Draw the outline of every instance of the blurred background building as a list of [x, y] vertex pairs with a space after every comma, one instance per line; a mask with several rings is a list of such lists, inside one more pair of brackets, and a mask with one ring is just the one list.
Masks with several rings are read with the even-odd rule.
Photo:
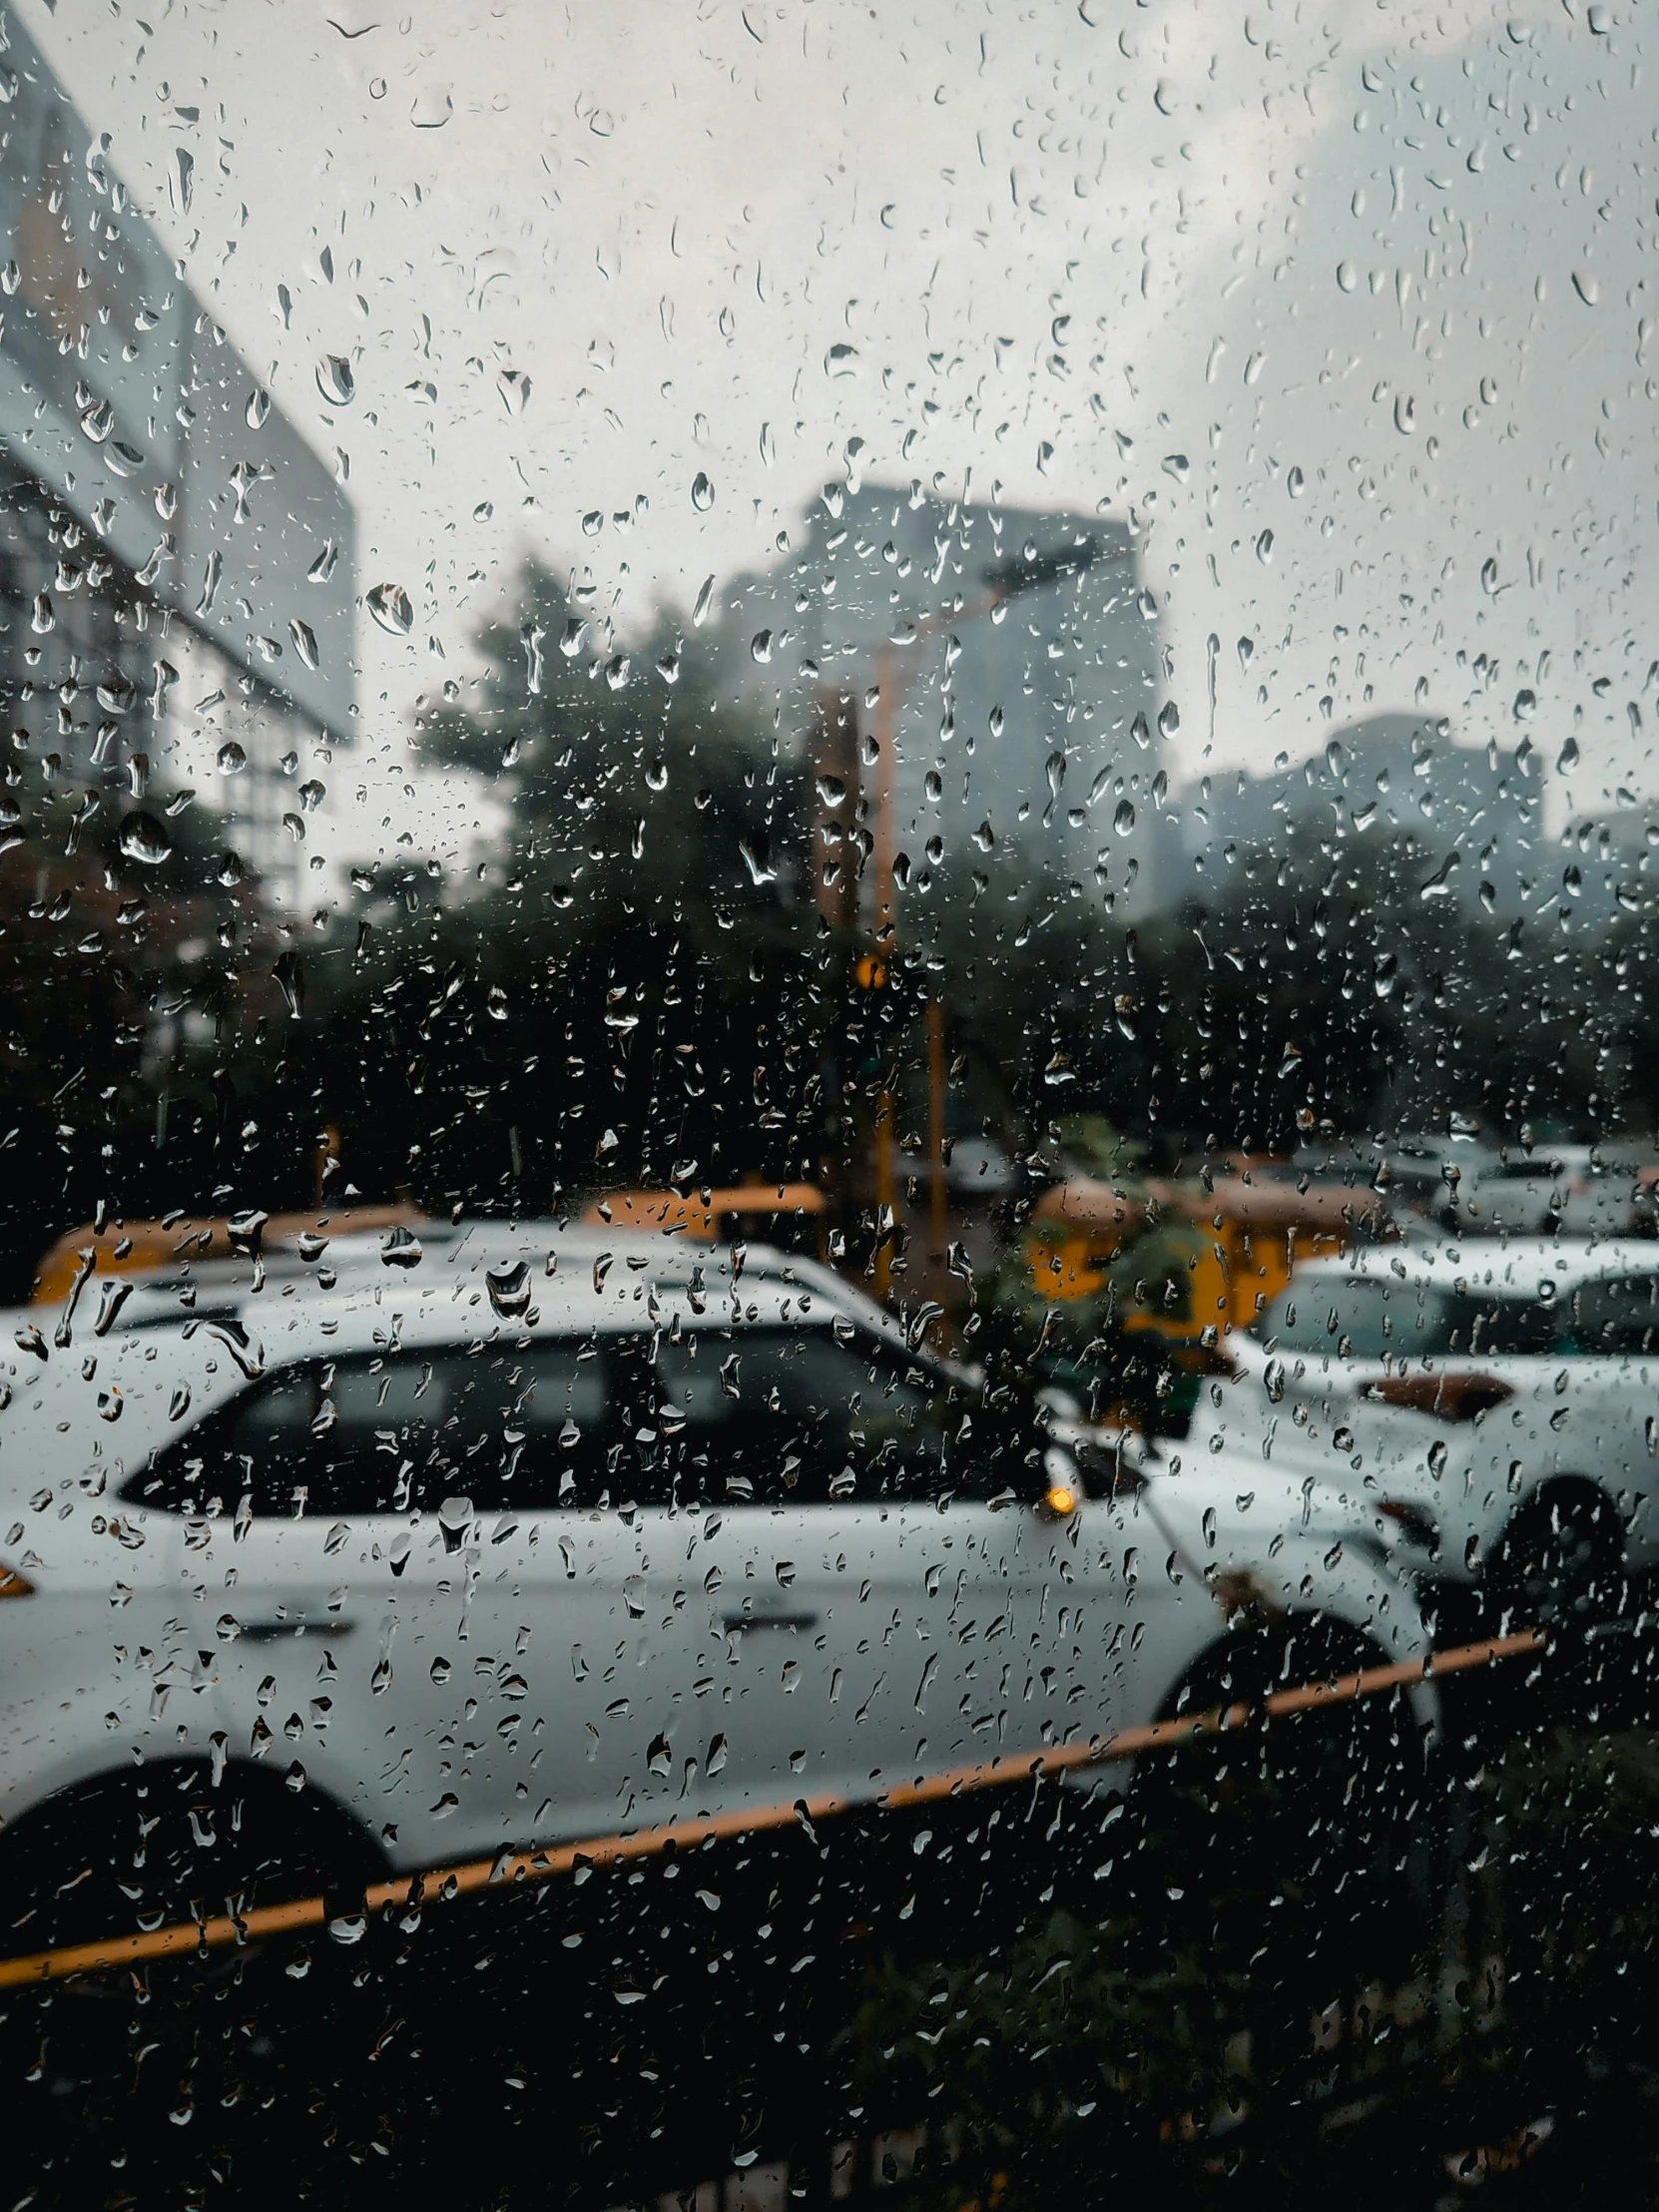
[[815, 843], [820, 904], [838, 922], [873, 916], [874, 882], [857, 855], [876, 834], [877, 749], [884, 714], [890, 717], [893, 863], [902, 903], [971, 868], [1027, 882], [1087, 877], [1139, 910], [1151, 903], [1167, 855], [1159, 833], [1160, 666], [1155, 606], [1141, 592], [1134, 544], [1124, 524], [1092, 515], [1028, 511], [929, 495], [916, 485], [828, 486], [802, 534], [773, 569], [736, 578], [721, 593], [724, 616], [717, 638], [723, 688], [771, 709], [814, 756], [820, 813]]
[[[353, 708], [353, 512], [343, 490], [189, 287], [107, 160], [108, 139], [93, 138], [14, 16], [7, 19], [0, 149], [0, 224], [9, 240], [0, 330], [0, 711], [8, 728], [31, 727], [8, 742], [15, 769], [84, 787], [89, 816], [153, 779], [223, 813], [239, 853], [278, 896], [296, 890], [311, 752], [348, 736]], [[190, 208], [194, 159], [181, 144], [170, 171], [180, 211]], [[56, 740], [41, 735], [41, 701], [56, 707]]]

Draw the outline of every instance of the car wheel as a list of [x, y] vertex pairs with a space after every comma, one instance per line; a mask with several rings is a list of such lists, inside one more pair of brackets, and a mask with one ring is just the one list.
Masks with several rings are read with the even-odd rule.
[[0, 1836], [0, 1943], [6, 1955], [19, 1955], [223, 1916], [325, 1892], [347, 1896], [385, 1872], [382, 1862], [353, 1822], [313, 1792], [295, 1796], [263, 1770], [229, 1767], [216, 1779], [206, 1762], [184, 1761], [104, 1777], [48, 1800]]
[[1623, 1592], [1623, 1535], [1612, 1500], [1591, 1486], [1552, 1486], [1525, 1503], [1512, 1519], [1489, 1571], [1495, 1597], [1510, 1626], [1583, 1631], [1618, 1611]]

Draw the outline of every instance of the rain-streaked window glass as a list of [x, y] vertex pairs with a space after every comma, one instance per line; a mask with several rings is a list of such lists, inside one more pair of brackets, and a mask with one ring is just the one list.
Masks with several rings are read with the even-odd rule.
[[1641, 0], [1380, 6], [708, 0], [696, 8], [11, 0], [0, 16], [0, 2048], [18, 2206], [382, 2201], [760, 2212], [873, 2194], [944, 2212], [1150, 2196], [1425, 2206], [1651, 2196], [1659, 1518], [1659, 1049], [1651, 999], [1659, 841], [1653, 29]]

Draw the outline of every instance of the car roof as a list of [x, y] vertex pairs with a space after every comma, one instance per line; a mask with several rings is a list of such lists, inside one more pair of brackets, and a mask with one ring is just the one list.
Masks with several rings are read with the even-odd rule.
[[1317, 1281], [1335, 1282], [1366, 1278], [1392, 1279], [1433, 1287], [1491, 1287], [1534, 1296], [1541, 1281], [1588, 1280], [1627, 1273], [1659, 1275], [1659, 1243], [1642, 1239], [1534, 1238], [1456, 1238], [1429, 1245], [1392, 1244], [1364, 1248], [1344, 1258], [1311, 1260], [1298, 1266], [1289, 1289]]
[[[711, 1247], [655, 1231], [617, 1230], [551, 1221], [424, 1226], [418, 1235], [343, 1234], [309, 1264], [290, 1251], [266, 1265], [259, 1288], [251, 1258], [215, 1260], [136, 1277], [91, 1279], [72, 1319], [72, 1336], [77, 1343], [95, 1336], [103, 1283], [120, 1284], [123, 1296], [106, 1329], [111, 1337], [155, 1336], [195, 1324], [225, 1323], [271, 1344], [299, 1314], [324, 1324], [404, 1308], [412, 1315], [488, 1306], [489, 1279], [521, 1266], [528, 1271], [528, 1305], [538, 1311], [540, 1334], [562, 1327], [617, 1330], [633, 1326], [633, 1286], [661, 1302], [707, 1293], [707, 1321], [732, 1320], [734, 1294], [747, 1310], [760, 1291], [769, 1317], [828, 1322], [841, 1315], [903, 1347], [914, 1333], [834, 1272], [815, 1261], [765, 1245]], [[17, 1316], [55, 1334], [39, 1308]], [[502, 1328], [519, 1326], [511, 1310], [496, 1308]]]

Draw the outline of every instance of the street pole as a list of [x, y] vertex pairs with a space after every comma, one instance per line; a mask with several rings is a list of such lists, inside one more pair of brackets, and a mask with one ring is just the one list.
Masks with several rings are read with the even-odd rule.
[[936, 995], [927, 1004], [929, 1131], [929, 1157], [932, 1255], [937, 1260], [944, 1256], [946, 1241], [946, 1198], [944, 1140], [945, 1059], [942, 1003]]
[[[894, 980], [893, 956], [896, 942], [893, 875], [894, 845], [892, 811], [895, 670], [890, 646], [883, 645], [876, 655], [876, 748], [874, 805], [875, 920], [875, 956], [872, 978], [885, 972], [889, 984]], [[895, 1231], [893, 1159], [893, 1096], [884, 1082], [878, 1096], [875, 1120], [876, 1249], [873, 1259], [876, 1301], [885, 1303], [890, 1292], [892, 1241]]]

